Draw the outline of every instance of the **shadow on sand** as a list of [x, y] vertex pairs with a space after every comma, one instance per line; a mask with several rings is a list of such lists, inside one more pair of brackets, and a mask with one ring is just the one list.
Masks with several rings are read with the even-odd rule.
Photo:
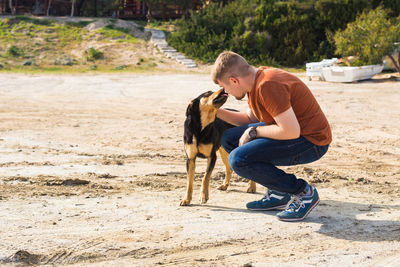
[[[322, 200], [317, 207], [303, 222], [309, 222], [322, 224], [320, 228], [317, 232], [321, 234], [333, 237], [339, 239], [370, 242], [379, 241], [400, 241], [400, 222], [398, 219], [400, 215], [400, 205], [376, 204], [364, 204], [331, 200]], [[223, 211], [247, 213], [263, 213], [274, 216], [278, 211], [252, 211], [242, 208], [233, 208], [215, 205], [207, 205], [193, 205], [199, 207], [210, 208], [214, 211]], [[392, 214], [393, 220], [376, 219], [383, 210], [386, 216]], [[358, 216], [365, 217], [374, 217], [370, 219], [364, 218], [359, 220]]]

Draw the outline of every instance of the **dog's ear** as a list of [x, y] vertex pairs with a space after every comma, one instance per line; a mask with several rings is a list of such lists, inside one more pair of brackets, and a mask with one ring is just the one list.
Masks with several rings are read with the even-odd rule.
[[192, 103], [191, 101], [187, 108], [186, 113], [187, 118], [191, 113], [193, 105], [193, 101]]

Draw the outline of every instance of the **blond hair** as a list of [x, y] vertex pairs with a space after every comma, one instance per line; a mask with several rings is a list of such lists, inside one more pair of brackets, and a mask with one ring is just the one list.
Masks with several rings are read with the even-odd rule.
[[238, 54], [231, 51], [225, 51], [220, 53], [214, 64], [213, 69], [211, 75], [212, 75], [212, 79], [217, 85], [219, 81], [225, 82], [227, 78], [232, 76], [237, 77], [242, 77], [248, 75], [251, 69], [251, 67], [243, 57]]

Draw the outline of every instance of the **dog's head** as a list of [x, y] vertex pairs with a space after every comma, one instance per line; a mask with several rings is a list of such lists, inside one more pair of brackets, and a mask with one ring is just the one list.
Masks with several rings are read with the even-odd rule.
[[200, 124], [202, 130], [203, 129], [215, 120], [216, 113], [219, 108], [227, 101], [228, 95], [222, 87], [221, 89], [215, 92], [209, 91], [202, 94], [193, 100], [191, 102], [188, 106], [186, 112], [186, 117], [193, 122]]

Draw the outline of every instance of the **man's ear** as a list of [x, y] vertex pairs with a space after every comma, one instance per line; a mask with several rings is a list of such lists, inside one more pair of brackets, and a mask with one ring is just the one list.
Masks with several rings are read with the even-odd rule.
[[239, 83], [239, 79], [237, 77], [231, 76], [230, 78], [229, 76], [229, 81], [236, 85], [240, 84]]

